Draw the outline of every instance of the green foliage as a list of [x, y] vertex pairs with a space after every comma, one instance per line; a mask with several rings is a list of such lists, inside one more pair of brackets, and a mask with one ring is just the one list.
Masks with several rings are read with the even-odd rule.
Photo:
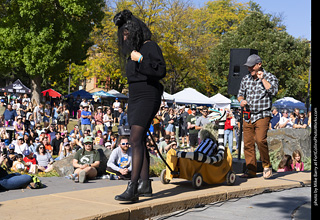
[[220, 42], [212, 48], [211, 54], [208, 63], [208, 68], [212, 76], [215, 80], [212, 84], [216, 91], [225, 94], [227, 93], [227, 81], [229, 65], [230, 48], [250, 48], [257, 49], [263, 61], [263, 66], [267, 71], [276, 75], [279, 80], [279, 91], [276, 98], [291, 96], [303, 101], [305, 100], [307, 92], [306, 85], [310, 62], [310, 47], [307, 41], [302, 39], [296, 39], [287, 33], [284, 26], [280, 25], [280, 20], [269, 15], [265, 15], [259, 12], [253, 12], [243, 20], [236, 29], [228, 32], [222, 36]]
[[[152, 155], [151, 158], [152, 156], [151, 160], [155, 161], [154, 162], [150, 167], [149, 175], [152, 177], [159, 177], [161, 173], [162, 170], [166, 168], [166, 166], [163, 161], [159, 158]], [[166, 160], [166, 155], [167, 154], [163, 155]]]
[[103, 17], [103, 13], [101, 10], [104, 5], [104, 0], [27, 0], [10, 0], [12, 1], [1, 0], [0, 19], [0, 61], [0, 72], [5, 73], [14, 68], [23, 68], [25, 73], [30, 77], [36, 76], [40, 76], [47, 79], [51, 76], [53, 78], [64, 72], [70, 59], [74, 62], [79, 62], [86, 58], [87, 49], [93, 44], [87, 40], [90, 32], [94, 26], [98, 25]]

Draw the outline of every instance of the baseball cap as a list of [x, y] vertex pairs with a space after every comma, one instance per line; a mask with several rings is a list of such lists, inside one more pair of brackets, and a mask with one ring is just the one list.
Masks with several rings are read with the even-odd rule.
[[9, 149], [12, 149], [10, 150], [15, 149], [15, 145], [14, 144], [10, 144], [9, 147]]
[[64, 146], [70, 145], [70, 143], [68, 142], [64, 142]]
[[31, 151], [27, 150], [26, 150], [24, 154], [25, 156], [29, 156], [31, 153]]
[[258, 63], [262, 63], [262, 61], [260, 57], [256, 54], [251, 54], [253, 55], [250, 55], [247, 59], [246, 63], [244, 65], [248, 67], [251, 67]]
[[83, 143], [92, 143], [93, 142], [93, 138], [90, 136], [86, 136], [83, 141]]

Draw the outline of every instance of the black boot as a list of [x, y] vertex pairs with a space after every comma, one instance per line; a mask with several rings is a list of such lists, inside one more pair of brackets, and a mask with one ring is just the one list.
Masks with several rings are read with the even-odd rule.
[[129, 181], [128, 184], [127, 188], [124, 193], [120, 194], [122, 195], [117, 195], [115, 196], [115, 200], [124, 201], [133, 201], [131, 202], [137, 201], [139, 200], [138, 193], [138, 184], [137, 182], [133, 182]]
[[138, 182], [138, 192], [139, 196], [147, 197], [151, 197], [152, 195], [152, 189], [151, 185], [152, 179], [147, 180], [143, 180], [139, 179]]

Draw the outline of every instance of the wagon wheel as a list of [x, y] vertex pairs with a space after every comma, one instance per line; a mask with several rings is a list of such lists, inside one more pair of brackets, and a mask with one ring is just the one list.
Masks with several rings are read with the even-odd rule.
[[192, 182], [192, 186], [196, 189], [200, 189], [201, 186], [203, 182], [203, 178], [201, 174], [200, 173], [196, 173], [193, 175]]
[[226, 176], [226, 179], [227, 185], [234, 185], [236, 179], [236, 175], [235, 172], [231, 171], [229, 171]]
[[163, 169], [161, 172], [160, 176], [160, 180], [163, 184], [167, 184], [171, 181], [167, 179], [166, 178], [166, 169]]

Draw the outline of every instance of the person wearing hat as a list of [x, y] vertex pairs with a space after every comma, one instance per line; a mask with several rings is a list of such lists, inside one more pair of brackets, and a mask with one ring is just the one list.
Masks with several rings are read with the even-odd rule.
[[29, 171], [32, 164], [35, 165], [37, 164], [37, 162], [35, 158], [34, 159], [33, 154], [30, 150], [26, 150], [24, 154], [25, 158], [24, 156], [23, 160], [25, 163], [27, 170], [28, 171]]
[[298, 119], [297, 117], [293, 126], [293, 128], [306, 128], [308, 124], [308, 119], [305, 115], [305, 114], [304, 110], [300, 109], [302, 110], [299, 110], [299, 115]]
[[121, 105], [121, 104], [118, 100], [118, 98], [115, 98], [115, 101], [112, 106], [114, 113], [114, 124], [116, 123], [120, 114], [119, 113], [119, 109]]
[[15, 152], [18, 154], [24, 154], [27, 149], [28, 151], [28, 146], [25, 142], [24, 144], [24, 140], [23, 136], [18, 136], [18, 138], [16, 139], [18, 139], [16, 144], [15, 145]]
[[90, 131], [91, 127], [91, 119], [92, 115], [90, 111], [88, 110], [89, 108], [89, 104], [85, 103], [81, 106], [83, 106], [83, 111], [81, 113], [81, 129], [84, 134], [84, 131], [89, 129]]
[[17, 118], [17, 121], [15, 121], [14, 120], [13, 125], [15, 129], [15, 132], [19, 134], [19, 135], [23, 135], [25, 132], [25, 127], [23, 122], [22, 121], [22, 116], [19, 115]]
[[269, 127], [270, 130], [275, 129], [281, 128], [279, 126], [280, 117], [281, 118], [282, 116], [280, 112], [279, 113], [276, 107], [274, 105], [271, 109], [272, 115], [272, 119], [270, 120]]
[[79, 182], [82, 183], [87, 179], [92, 179], [96, 177], [97, 175], [97, 170], [100, 164], [100, 155], [98, 151], [94, 149], [93, 148], [93, 138], [90, 136], [86, 136], [83, 141], [84, 145], [83, 149], [77, 151], [74, 157], [73, 161], [73, 165], [75, 169], [74, 173], [71, 178], [75, 180], [78, 179]]
[[263, 178], [270, 178], [272, 175], [272, 169], [270, 161], [267, 140], [267, 133], [269, 128], [269, 124], [271, 116], [272, 97], [276, 95], [278, 91], [278, 79], [273, 75], [265, 71], [262, 67], [262, 60], [257, 54], [253, 54], [248, 57], [246, 62], [244, 65], [248, 67], [249, 74], [243, 77], [240, 84], [240, 88], [237, 96], [241, 106], [247, 112], [243, 124], [244, 148], [244, 152], [247, 169], [241, 177], [245, 178], [256, 177], [257, 165], [255, 147], [255, 143], [257, 143], [262, 163], [264, 169], [263, 174]]
[[102, 106], [100, 106], [97, 108], [97, 112], [94, 115], [94, 117], [95, 129], [97, 133], [99, 130], [103, 132], [104, 130], [103, 117], [104, 115], [102, 111]]

